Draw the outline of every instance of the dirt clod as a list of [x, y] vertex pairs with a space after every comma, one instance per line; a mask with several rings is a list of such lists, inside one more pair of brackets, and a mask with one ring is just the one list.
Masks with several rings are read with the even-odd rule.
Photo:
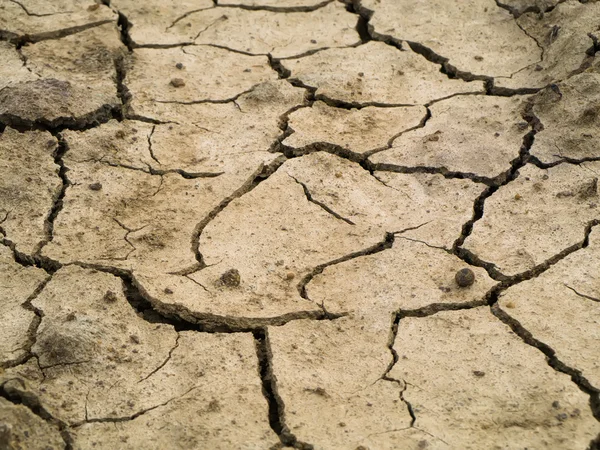
[[456, 284], [461, 287], [469, 287], [474, 283], [475, 279], [475, 274], [471, 269], [467, 268], [463, 268], [456, 273], [455, 278]]

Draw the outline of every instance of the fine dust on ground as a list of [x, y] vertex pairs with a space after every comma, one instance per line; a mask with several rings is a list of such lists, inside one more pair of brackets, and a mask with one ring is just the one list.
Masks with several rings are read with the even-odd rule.
[[586, 0], [131, 0], [0, 0], [0, 449], [373, 449], [600, 449], [600, 62], [600, 1]]

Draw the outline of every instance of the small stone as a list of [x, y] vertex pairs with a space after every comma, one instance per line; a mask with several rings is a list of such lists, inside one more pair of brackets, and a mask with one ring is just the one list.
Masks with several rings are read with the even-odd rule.
[[312, 39], [309, 41], [313, 44], [317, 44], [317, 41], [313, 39]]
[[115, 293], [109, 290], [109, 291], [106, 292], [103, 298], [103, 300], [109, 303], [113, 303], [117, 301], [117, 297]]
[[286, 280], [291, 280], [295, 278], [295, 274], [292, 272], [288, 272], [286, 275]]
[[236, 287], [240, 285], [241, 278], [238, 269], [230, 269], [221, 275], [220, 280], [221, 284], [230, 287]]
[[521, 195], [517, 193], [518, 194], [515, 194], [514, 198], [517, 202], [518, 201], [522, 199], [522, 196]]
[[129, 336], [131, 337], [130, 338], [131, 342], [136, 343], [134, 344], [139, 344], [140, 342], [140, 340], [138, 336], [133, 334]]
[[510, 301], [508, 301], [505, 306], [510, 309], [514, 309], [516, 305], [515, 304], [514, 302]]
[[123, 130], [119, 130], [115, 133], [115, 137], [119, 139], [121, 139], [125, 138], [125, 132]]
[[88, 186], [90, 190], [96, 191], [100, 191], [102, 188], [102, 184], [98, 182], [94, 183], [93, 183]]
[[584, 199], [590, 198], [598, 195], [598, 178], [594, 178], [590, 181], [585, 183], [579, 188], [578, 193], [579, 198]]
[[183, 79], [179, 78], [173, 78], [170, 82], [170, 83], [173, 87], [177, 88], [185, 86], [185, 83]]
[[168, 287], [164, 289], [164, 293], [167, 294], [173, 294], [173, 291], [169, 288]]
[[180, 70], [184, 69], [185, 66], [181, 63], [177, 63], [175, 67]]
[[556, 416], [557, 420], [561, 421], [562, 422], [566, 420], [567, 420], [568, 416], [569, 415], [565, 413], [561, 413]]
[[471, 269], [467, 268], [463, 268], [456, 273], [455, 278], [456, 283], [461, 287], [466, 287], [470, 286], [474, 283], [475, 279], [475, 274]]
[[74, 313], [73, 312], [69, 313], [66, 317], [67, 322], [68, 321], [72, 321], [75, 320], [76, 317]]
[[336, 172], [335, 175], [336, 178], [340, 178], [344, 175], [340, 172]]
[[485, 376], [485, 372], [476, 370], [474, 372], [473, 370], [473, 375], [477, 377], [481, 377]]
[[559, 401], [556, 400], [552, 402], [552, 407], [556, 409], [559, 409], [560, 408], [560, 404]]
[[483, 61], [484, 58], [481, 56], [477, 55], [473, 57], [475, 58], [474, 59], [477, 61]]
[[544, 68], [540, 65], [536, 65], [535, 67], [535, 71], [542, 71], [543, 69]]

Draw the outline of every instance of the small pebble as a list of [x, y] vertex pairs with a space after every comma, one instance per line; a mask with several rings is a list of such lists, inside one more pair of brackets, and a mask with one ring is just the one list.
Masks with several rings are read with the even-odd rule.
[[131, 335], [130, 336], [131, 343], [132, 342], [136, 344], [139, 344], [140, 342], [139, 337], [136, 335], [133, 334]]
[[72, 321], [75, 320], [76, 317], [74, 313], [73, 312], [69, 313], [66, 317], [67, 322], [68, 321]]
[[238, 269], [230, 269], [221, 275], [220, 282], [224, 285], [230, 287], [236, 287], [240, 285], [241, 278]]
[[516, 195], [515, 193], [514, 199], [517, 200], [517, 201], [522, 199], [522, 196], [521, 195], [517, 193]]
[[483, 61], [484, 58], [481, 56], [477, 55], [473, 57], [475, 58], [474, 59], [477, 61]]
[[177, 63], [175, 67], [180, 70], [182, 70], [184, 67], [185, 66], [181, 63]]
[[169, 288], [168, 287], [164, 289], [164, 293], [167, 294], [173, 294], [173, 291]]
[[560, 408], [560, 404], [559, 401], [556, 400], [552, 402], [552, 407], [556, 409], [559, 409]]
[[556, 417], [560, 422], [567, 420], [568, 416], [566, 413], [561, 413], [556, 416]]
[[117, 297], [115, 293], [109, 290], [109, 291], [106, 292], [103, 298], [103, 300], [109, 303], [113, 303], [117, 301]]
[[317, 44], [317, 41], [313, 39], [312, 38], [310, 42], [313, 44]]
[[479, 371], [475, 370], [474, 372], [473, 370], [473, 375], [477, 377], [481, 377], [485, 376], [485, 372], [481, 371]]
[[286, 275], [286, 280], [291, 280], [295, 278], [295, 274], [292, 272], [288, 272]]
[[94, 191], [98, 191], [102, 189], [102, 184], [98, 182], [97, 182], [89, 185], [89, 189]]
[[455, 276], [455, 280], [459, 287], [466, 287], [470, 286], [474, 283], [475, 279], [475, 275], [473, 271], [469, 268], [465, 268], [458, 271]]
[[185, 86], [185, 83], [183, 79], [179, 78], [173, 78], [170, 82], [170, 83], [173, 87], [177, 88]]
[[514, 309], [515, 307], [515, 306], [514, 302], [510, 301], [508, 301], [505, 306], [510, 309]]

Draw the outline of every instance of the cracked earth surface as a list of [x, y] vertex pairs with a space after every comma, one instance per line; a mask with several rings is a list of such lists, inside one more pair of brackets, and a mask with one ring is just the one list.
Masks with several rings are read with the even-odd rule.
[[600, 224], [598, 178], [600, 171], [600, 2], [578, 0], [182, 0], [104, 0], [0, 0], [0, 429], [0, 449], [401, 449], [600, 449]]

